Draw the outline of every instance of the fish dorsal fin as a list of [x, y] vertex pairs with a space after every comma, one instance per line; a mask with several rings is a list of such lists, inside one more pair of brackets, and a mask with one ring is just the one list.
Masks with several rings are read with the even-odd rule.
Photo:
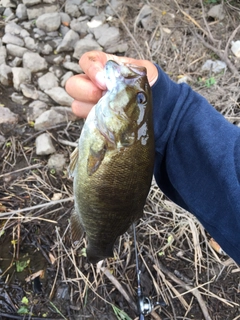
[[78, 159], [79, 149], [77, 146], [74, 151], [71, 153], [70, 157], [70, 161], [69, 168], [68, 168], [70, 176], [74, 176], [74, 173]]
[[75, 241], [79, 241], [84, 231], [82, 224], [81, 225], [80, 215], [73, 209], [72, 213], [71, 214], [70, 220], [71, 230], [72, 239], [75, 243]]
[[89, 176], [90, 176], [95, 172], [97, 171], [103, 160], [106, 152], [106, 147], [104, 146], [98, 150], [94, 150], [91, 146], [89, 153], [87, 165], [87, 171]]

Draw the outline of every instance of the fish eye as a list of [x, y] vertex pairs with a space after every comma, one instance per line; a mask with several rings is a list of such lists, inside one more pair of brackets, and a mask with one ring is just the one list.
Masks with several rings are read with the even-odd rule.
[[137, 92], [137, 103], [142, 104], [146, 103], [147, 99], [145, 94], [143, 92], [139, 92], [138, 94]]

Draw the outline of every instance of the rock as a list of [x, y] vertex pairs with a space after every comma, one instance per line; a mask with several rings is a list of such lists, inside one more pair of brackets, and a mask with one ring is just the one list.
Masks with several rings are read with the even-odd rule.
[[240, 42], [239, 40], [234, 42], [233, 40], [231, 43], [232, 47], [231, 45], [231, 50], [237, 58], [240, 58]]
[[7, 47], [7, 51], [9, 55], [16, 56], [22, 58], [24, 54], [24, 53], [28, 51], [29, 50], [23, 47], [20, 47], [16, 45], [12, 44], [7, 44], [6, 49]]
[[67, 27], [70, 26], [71, 20], [70, 16], [66, 13], [64, 12], [60, 12], [61, 22], [63, 25]]
[[25, 68], [18, 67], [14, 67], [13, 69], [12, 67], [13, 79], [13, 84], [15, 89], [18, 90], [20, 89], [20, 85], [25, 82], [30, 82], [31, 80], [31, 71], [29, 69]]
[[35, 121], [43, 112], [47, 111], [48, 108], [46, 103], [39, 100], [36, 100], [29, 104], [27, 111], [27, 118], [28, 122], [33, 121]]
[[12, 61], [12, 62], [8, 64], [12, 67], [20, 67], [20, 66], [22, 63], [22, 59], [18, 57], [15, 57]]
[[38, 45], [33, 38], [32, 38], [28, 36], [24, 38], [24, 40], [26, 48], [30, 49], [28, 50], [36, 51], [38, 49]]
[[51, 109], [44, 112], [35, 120], [35, 127], [34, 125], [35, 130], [45, 130], [55, 125], [69, 121], [73, 121], [77, 119], [78, 118], [74, 115], [69, 107], [52, 107]]
[[152, 20], [151, 15], [153, 11], [151, 7], [148, 5], [144, 5], [141, 9], [135, 21], [134, 26], [139, 26], [141, 23], [143, 27], [146, 30], [150, 31], [152, 31], [151, 29], [149, 30], [149, 28], [148, 26], [150, 21], [149, 20], [149, 19]]
[[2, 39], [2, 42], [8, 44], [13, 44], [19, 46], [24, 46], [24, 41], [20, 38], [17, 36], [13, 35], [9, 33], [5, 33]]
[[214, 73], [218, 73], [226, 69], [227, 68], [226, 63], [219, 60], [214, 61], [209, 59], [209, 60], [206, 61], [203, 65], [201, 69], [203, 71], [210, 71], [210, 70]]
[[13, 2], [9, 0], [1, 0], [1, 3], [2, 7], [8, 8], [13, 7], [11, 8], [16, 8], [16, 4]]
[[34, 36], [35, 39], [37, 39], [45, 37], [46, 33], [45, 31], [38, 28], [33, 28], [33, 32], [35, 33]]
[[31, 84], [27, 84], [24, 83], [20, 84], [20, 88], [22, 92], [25, 97], [30, 98], [34, 100], [38, 99], [39, 97], [37, 89]]
[[30, 35], [30, 34], [27, 30], [23, 29], [22, 29], [20, 33], [21, 38], [29, 37]]
[[61, 22], [61, 18], [60, 14], [56, 12], [57, 13], [47, 13], [43, 14], [37, 18], [36, 22], [36, 26], [40, 29], [41, 29], [47, 32], [56, 31], [60, 26]]
[[58, 47], [57, 46], [56, 52], [71, 51], [74, 49], [75, 43], [79, 40], [79, 36], [78, 33], [72, 30], [69, 30]]
[[11, 100], [17, 104], [21, 105], [25, 105], [28, 101], [29, 103], [29, 99], [28, 99], [22, 95], [16, 92], [13, 92], [11, 96]]
[[76, 43], [73, 55], [74, 58], [78, 59], [86, 52], [94, 50], [101, 51], [102, 51], [102, 49], [99, 44], [95, 40], [91, 39], [85, 37], [85, 38], [80, 40]]
[[62, 37], [65, 37], [67, 33], [68, 33], [70, 29], [67, 27], [63, 25], [61, 25], [60, 28], [60, 35], [61, 33]]
[[28, 19], [31, 20], [37, 18], [43, 14], [48, 13], [54, 13], [58, 12], [59, 6], [56, 4], [52, 4], [54, 5], [47, 5], [43, 6], [43, 5], [39, 7], [35, 7], [27, 8]]
[[5, 46], [0, 46], [0, 65], [2, 64], [6, 64], [6, 60], [7, 52]]
[[97, 41], [102, 47], [106, 48], [106, 47], [118, 42], [120, 39], [120, 33], [118, 28], [114, 27], [109, 27], [101, 36]]
[[56, 151], [54, 146], [53, 145], [51, 137], [48, 133], [44, 133], [40, 135], [36, 138], [35, 144], [36, 142], [36, 154], [39, 155], [48, 155], [53, 153]]
[[223, 4], [217, 4], [219, 5], [214, 5], [208, 12], [208, 16], [218, 20], [223, 20], [225, 16], [225, 11], [223, 6], [221, 5]]
[[51, 72], [49, 72], [47, 73], [38, 79], [38, 83], [39, 87], [42, 91], [53, 88], [58, 86], [58, 80], [56, 76]]
[[24, 20], [27, 19], [27, 9], [25, 5], [23, 4], [18, 4], [16, 11], [16, 15], [20, 20]]
[[11, 77], [12, 79], [12, 68], [5, 64], [1, 64], [0, 67], [0, 80], [1, 84], [5, 85], [7, 86], [11, 84], [12, 80]]
[[53, 66], [49, 68], [50, 73], [51, 72], [58, 78], [62, 77], [63, 73], [63, 71], [61, 67], [59, 66], [54, 66], [53, 64]]
[[68, 72], [62, 77], [61, 82], [61, 86], [64, 87], [65, 87], [65, 85], [68, 79], [73, 76], [73, 72], [70, 71]]
[[91, 3], [88, 3], [86, 0], [80, 7], [81, 11], [86, 15], [92, 17], [97, 15], [98, 14], [98, 10], [97, 7], [93, 6], [95, 5]]
[[124, 43], [119, 43], [106, 48], [106, 51], [109, 53], [123, 53], [127, 51], [128, 50], [128, 46], [126, 42], [122, 42]]
[[107, 30], [108, 28], [109, 30], [109, 25], [106, 23], [99, 26], [100, 27], [90, 28], [90, 30], [94, 35], [94, 37], [98, 40]]
[[66, 13], [75, 18], [78, 18], [81, 14], [80, 9], [79, 11], [79, 6], [82, 2], [82, 0], [67, 0], [65, 4], [65, 13]]
[[72, 71], [76, 73], [81, 73], [83, 72], [79, 65], [79, 64], [73, 62], [69, 62], [67, 61], [63, 63], [63, 67], [68, 70]]
[[48, 67], [46, 60], [37, 53], [30, 52], [26, 52], [23, 56], [23, 66], [24, 68], [28, 68], [31, 72], [36, 72], [41, 71], [47, 69], [47, 65]]
[[74, 99], [70, 96], [67, 93], [63, 88], [59, 87], [57, 87], [43, 91], [51, 97], [54, 101], [63, 106], [71, 106], [72, 103]]
[[6, 140], [4, 136], [2, 135], [0, 135], [0, 147], [1, 147], [5, 144]]
[[12, 22], [7, 23], [5, 27], [5, 33], [9, 33], [13, 35], [20, 35], [21, 31], [23, 30], [22, 27], [15, 23], [16, 22], [10, 21]]
[[52, 46], [47, 43], [48, 44], [44, 44], [42, 47], [41, 45], [39, 46], [38, 47], [40, 53], [46, 55], [48, 55], [53, 52], [53, 50]]
[[111, 3], [111, 7], [109, 6], [107, 6], [106, 10], [106, 14], [110, 16], [114, 16], [115, 15], [115, 11], [113, 10], [116, 10], [117, 12], [118, 8], [118, 7], [122, 6], [122, 1], [120, 0], [111, 0], [110, 5]]
[[21, 1], [24, 2], [22, 3], [28, 7], [33, 6], [37, 4], [40, 4], [41, 2], [41, 0], [25, 0]]
[[[54, 170], [59, 171], [63, 170], [64, 167], [66, 163], [66, 159], [63, 154], [60, 154], [56, 153], [52, 155], [51, 155], [48, 161], [48, 167], [51, 169], [56, 169]], [[1, 139], [0, 142], [1, 144]]]
[[[77, 32], [82, 36], [83, 36], [87, 35], [88, 25], [87, 26], [88, 21], [88, 17], [80, 17], [82, 18], [75, 19], [72, 20], [70, 24], [71, 29]], [[83, 18], [84, 18], [83, 22], [82, 19]]]
[[4, 11], [3, 16], [7, 17], [5, 18], [5, 22], [7, 22], [15, 18], [15, 16], [11, 8], [6, 8]]
[[18, 121], [18, 115], [17, 115], [10, 111], [10, 109], [6, 107], [0, 107], [0, 124], [16, 124]]

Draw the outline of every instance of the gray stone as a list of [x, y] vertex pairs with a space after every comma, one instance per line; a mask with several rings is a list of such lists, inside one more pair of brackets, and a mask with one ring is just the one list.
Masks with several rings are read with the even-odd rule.
[[23, 29], [19, 25], [12, 21], [8, 23], [7, 23], [5, 27], [5, 33], [9, 33], [13, 35], [20, 35], [20, 34]]
[[67, 61], [63, 63], [63, 67], [68, 70], [72, 71], [76, 73], [81, 73], [83, 72], [78, 63], [70, 62]]
[[53, 60], [55, 64], [59, 65], [63, 63], [62, 62], [64, 61], [64, 59], [61, 55], [57, 55]]
[[29, 104], [27, 111], [27, 120], [30, 121], [35, 121], [43, 112], [47, 111], [48, 108], [46, 103], [39, 100], [36, 100]]
[[17, 115], [10, 111], [10, 109], [6, 107], [0, 107], [0, 124], [16, 124], [18, 121], [18, 115]]
[[44, 112], [35, 120], [35, 124], [34, 128], [39, 131], [41, 130], [45, 130], [55, 125], [69, 121], [74, 121], [78, 118], [72, 113], [71, 108], [67, 107], [52, 107], [51, 109]]
[[43, 91], [51, 88], [59, 86], [58, 85], [58, 80], [56, 76], [51, 72], [49, 72], [47, 73], [38, 79], [38, 84], [39, 88]]
[[38, 91], [39, 99], [37, 99], [48, 104], [52, 104], [52, 100], [51, 99], [48, 95], [41, 91]]
[[30, 52], [26, 52], [23, 56], [23, 66], [24, 68], [28, 68], [32, 72], [36, 72], [41, 71], [47, 69], [47, 65], [48, 67], [46, 60], [37, 53]]
[[98, 27], [88, 29], [94, 34], [94, 37], [98, 40], [100, 37], [101, 39], [101, 36], [105, 34], [105, 33], [109, 28], [109, 26], [106, 22], [106, 24], [101, 25]]
[[63, 88], [59, 87], [56, 87], [43, 91], [51, 97], [54, 101], [63, 106], [71, 106], [72, 103], [74, 99], [69, 95], [67, 93]]
[[51, 136], [47, 133], [43, 133], [37, 137], [35, 142], [36, 146], [36, 154], [39, 155], [48, 155], [53, 153], [56, 151], [54, 146], [52, 142]]
[[225, 16], [225, 12], [224, 8], [222, 4], [217, 4], [219, 5], [214, 5], [208, 12], [208, 16], [209, 16], [215, 19], [219, 20], [223, 20]]
[[5, 64], [1, 64], [0, 67], [0, 80], [1, 84], [5, 85], [7, 86], [11, 84], [12, 80], [11, 81], [12, 72], [12, 68]]
[[49, 70], [51, 72], [58, 78], [62, 77], [63, 73], [63, 71], [61, 67], [60, 66], [56, 66], [54, 65], [50, 67]]
[[[56, 169], [54, 170], [59, 171], [63, 170], [66, 163], [66, 159], [64, 155], [62, 154], [54, 153], [56, 154], [51, 155], [48, 161], [48, 167], [51, 169]], [[1, 144], [1, 139], [0, 142]]]
[[37, 18], [43, 14], [48, 13], [56, 13], [58, 11], [59, 7], [58, 5], [46, 5], [44, 6], [27, 8], [28, 19], [31, 20]]
[[86, 0], [80, 7], [81, 11], [86, 15], [91, 17], [96, 16], [97, 16], [98, 12], [97, 6], [96, 8], [92, 3], [88, 3]]
[[76, 43], [74, 52], [73, 57], [77, 59], [78, 59], [86, 52], [94, 50], [101, 51], [102, 51], [102, 49], [98, 43], [95, 40], [91, 39], [85, 38], [80, 40]]
[[13, 2], [9, 0], [1, 0], [1, 6], [7, 8], [11, 8], [9, 7], [16, 8], [16, 4]]
[[122, 1], [120, 0], [111, 0], [110, 5], [111, 3], [111, 7], [109, 6], [107, 6], [106, 10], [106, 14], [110, 16], [112, 16], [116, 15], [115, 10], [116, 12], [121, 5], [122, 7]]
[[11, 8], [6, 8], [3, 13], [3, 17], [4, 16], [8, 18], [5, 18], [5, 22], [7, 22], [13, 19], [14, 19], [15, 16]]
[[105, 48], [106, 47], [118, 42], [120, 39], [120, 33], [118, 28], [114, 27], [109, 27], [101, 36], [98, 40], [97, 40], [99, 44]]
[[64, 87], [65, 87], [65, 85], [68, 79], [73, 76], [73, 72], [70, 71], [68, 72], [62, 77], [61, 82], [61, 86]]
[[12, 69], [13, 77], [13, 81], [14, 87], [17, 91], [18, 90], [20, 89], [20, 85], [25, 82], [30, 82], [31, 80], [31, 72], [30, 70], [26, 68], [15, 67], [13, 68]]
[[25, 46], [26, 48], [30, 50], [35, 51], [38, 49], [38, 45], [33, 38], [32, 38], [28, 36], [24, 38]]
[[16, 11], [16, 15], [20, 20], [24, 20], [27, 19], [27, 9], [25, 5], [23, 4], [18, 4]]
[[61, 21], [61, 17], [59, 13], [55, 12], [56, 13], [47, 13], [43, 14], [37, 18], [36, 22], [36, 26], [40, 29], [41, 29], [47, 32], [56, 31], [60, 27]]
[[69, 26], [71, 22], [71, 18], [70, 17], [67, 13], [63, 12], [60, 12], [61, 22], [63, 25], [68, 27]]
[[37, 89], [32, 84], [22, 83], [21, 85], [20, 83], [20, 88], [22, 92], [25, 97], [30, 98], [34, 100], [38, 99], [39, 97]]
[[88, 20], [80, 21], [78, 20], [80, 19], [73, 19], [70, 24], [71, 29], [79, 33], [80, 35], [85, 36], [87, 34], [88, 26], [87, 24]]
[[17, 104], [22, 105], [24, 105], [30, 100], [28, 99], [19, 93], [15, 92], [13, 92], [11, 96], [11, 100]]
[[106, 48], [106, 51], [109, 53], [123, 53], [127, 51], [128, 49], [128, 44], [125, 42], [121, 42], [123, 43], [119, 43], [114, 45], [110, 45], [110, 46]]
[[41, 0], [23, 0], [23, 2], [22, 0], [23, 4], [27, 6], [27, 7], [32, 6], [38, 4], [42, 3], [41, 2]]
[[30, 36], [30, 34], [27, 30], [23, 29], [22, 29], [20, 33], [21, 38], [24, 38]]
[[65, 13], [69, 14], [71, 17], [78, 18], [81, 14], [80, 10], [79, 9], [77, 4], [71, 3], [72, 2], [67, 0], [65, 6]]
[[218, 60], [216, 60], [214, 61], [209, 59], [209, 60], [206, 61], [203, 65], [201, 69], [203, 70], [201, 71], [210, 71], [210, 70], [214, 73], [218, 73], [226, 69], [227, 67], [226, 63], [222, 61]]
[[22, 59], [18, 57], [15, 57], [11, 62], [11, 65], [10, 63], [8, 64], [12, 67], [20, 67], [22, 63]]
[[13, 35], [9, 33], [5, 33], [2, 39], [2, 42], [8, 44], [13, 44], [19, 46], [24, 46], [24, 41], [20, 38], [17, 36]]
[[26, 48], [11, 44], [7, 44], [7, 46], [6, 46], [8, 54], [10, 54], [10, 55], [22, 58], [24, 54], [24, 53], [28, 51], [28, 49], [26, 49]]
[[37, 47], [39, 48], [39, 52], [45, 55], [48, 55], [53, 52], [53, 50], [52, 46], [51, 46], [47, 43], [47, 44], [42, 45], [44, 46]]
[[70, 29], [67, 27], [63, 25], [60, 26], [60, 30], [59, 30], [61, 35], [63, 36], [61, 37], [65, 37], [65, 36], [68, 32]]
[[34, 34], [34, 38], [37, 38], [35, 39], [42, 37], [46, 35], [46, 32], [45, 31], [38, 28], [33, 28], [33, 32], [36, 34]]
[[59, 54], [59, 52], [68, 51], [72, 51], [74, 47], [74, 46], [79, 39], [79, 34], [72, 30], [69, 30], [67, 34], [64, 37], [61, 43], [57, 48], [56, 50]]
[[0, 65], [3, 64], [7, 63], [6, 62], [6, 60], [7, 52], [5, 46], [0, 46]]

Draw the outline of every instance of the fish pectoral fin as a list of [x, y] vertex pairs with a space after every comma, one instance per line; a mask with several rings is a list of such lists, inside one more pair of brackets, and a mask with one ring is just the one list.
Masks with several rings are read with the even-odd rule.
[[70, 157], [70, 161], [69, 168], [68, 168], [70, 176], [74, 176], [74, 173], [78, 159], [79, 152], [79, 148], [77, 146], [74, 151], [71, 153]]
[[79, 214], [74, 210], [73, 210], [71, 214], [70, 221], [71, 230], [72, 240], [75, 241], [79, 241], [84, 231], [83, 227], [82, 226]]
[[91, 147], [89, 151], [89, 154], [87, 164], [87, 171], [89, 176], [90, 176], [97, 171], [97, 170], [101, 164], [106, 152], [106, 146], [101, 146], [103, 147], [97, 150]]

